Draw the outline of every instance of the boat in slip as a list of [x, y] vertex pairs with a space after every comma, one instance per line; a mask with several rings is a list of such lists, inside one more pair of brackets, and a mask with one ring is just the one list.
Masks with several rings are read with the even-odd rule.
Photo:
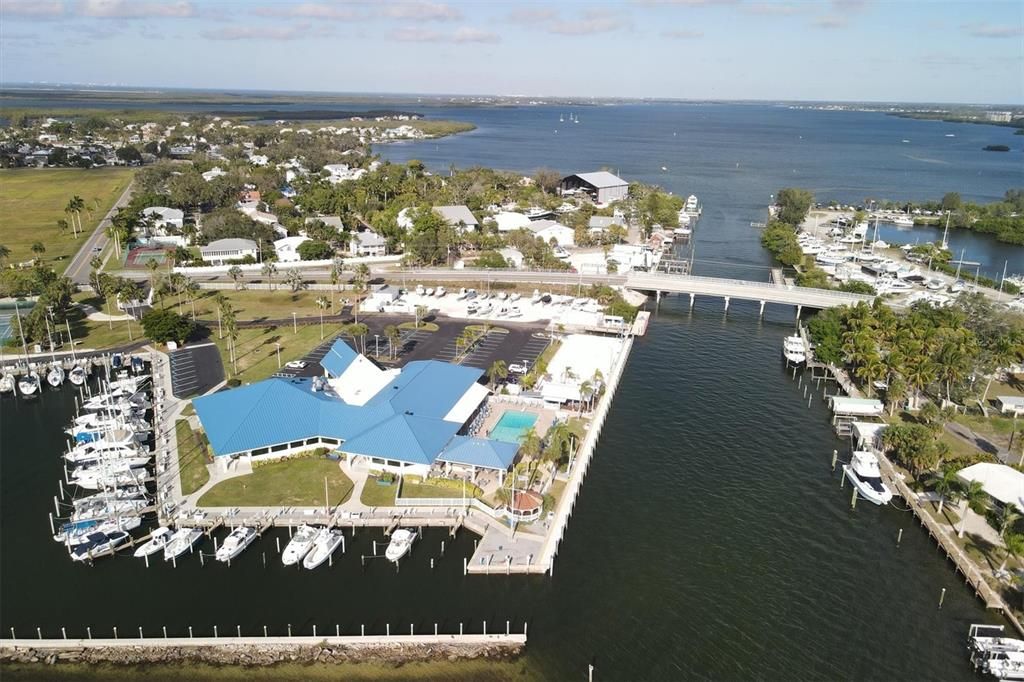
[[68, 374], [68, 378], [71, 383], [76, 386], [82, 386], [87, 379], [88, 375], [86, 369], [81, 366], [76, 366], [72, 368]]
[[892, 224], [898, 227], [914, 227], [914, 219], [908, 216], [900, 215], [892, 219]]
[[138, 547], [134, 552], [134, 556], [138, 558], [149, 556], [163, 550], [165, 546], [173, 535], [173, 531], [168, 527], [160, 526], [152, 532], [148, 541]]
[[385, 556], [389, 561], [396, 562], [400, 560], [404, 555], [408, 553], [416, 538], [415, 532], [410, 529], [398, 529], [393, 532], [388, 546], [385, 552]]
[[240, 526], [232, 530], [217, 550], [215, 556], [217, 561], [224, 562], [229, 562], [235, 558], [251, 544], [257, 538], [257, 533], [255, 528], [244, 526]]
[[785, 337], [783, 347], [783, 354], [787, 362], [798, 364], [806, 362], [806, 346], [803, 340], [800, 336], [794, 335]]
[[318, 528], [304, 524], [298, 527], [282, 553], [282, 563], [286, 566], [294, 565], [303, 559], [311, 550], [319, 532]]
[[311, 570], [316, 568], [328, 560], [341, 544], [343, 541], [343, 532], [339, 529], [331, 529], [325, 528], [320, 530], [309, 551], [303, 560], [303, 567]]
[[105, 520], [93, 519], [70, 522], [62, 525], [53, 537], [54, 541], [70, 546], [75, 546], [87, 542], [90, 534], [98, 532], [105, 533], [111, 533], [117, 531], [131, 531], [141, 526], [141, 516], [122, 516]]
[[32, 370], [30, 373], [23, 376], [18, 380], [18, 388], [23, 396], [30, 396], [39, 392], [40, 388], [40, 379], [38, 373]]
[[64, 382], [64, 368], [56, 363], [54, 363], [46, 373], [46, 382], [55, 388], [59, 388]]
[[972, 624], [968, 640], [971, 664], [977, 669], [1000, 680], [1024, 680], [1024, 640], [999, 636], [1005, 629], [1000, 625]]
[[877, 505], [887, 504], [892, 498], [892, 492], [882, 480], [878, 460], [875, 454], [867, 451], [855, 451], [850, 463], [843, 466], [846, 477], [851, 480], [861, 496]]
[[200, 529], [194, 528], [179, 528], [168, 540], [163, 549], [163, 555], [165, 560], [170, 561], [176, 559], [185, 553], [192, 550], [202, 537], [203, 533]]
[[0, 378], [0, 394], [11, 393], [15, 390], [16, 380], [13, 374], [9, 373], [4, 373]]
[[71, 558], [76, 561], [89, 561], [97, 555], [113, 551], [129, 539], [129, 534], [124, 531], [116, 530], [108, 533], [104, 532], [97, 532], [89, 534], [86, 541], [77, 545], [70, 550]]

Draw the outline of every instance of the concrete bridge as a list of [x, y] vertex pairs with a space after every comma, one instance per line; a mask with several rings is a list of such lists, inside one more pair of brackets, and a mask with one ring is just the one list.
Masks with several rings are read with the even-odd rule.
[[801, 287], [780, 282], [757, 282], [746, 280], [671, 274], [638, 272], [634, 271], [627, 275], [624, 284], [627, 288], [654, 293], [657, 298], [666, 293], [689, 294], [691, 308], [697, 296], [711, 296], [723, 299], [726, 311], [732, 299], [754, 301], [760, 303], [762, 315], [767, 303], [796, 306], [798, 317], [804, 307], [821, 309], [845, 305], [853, 305], [859, 302], [872, 303], [874, 296], [830, 290]]

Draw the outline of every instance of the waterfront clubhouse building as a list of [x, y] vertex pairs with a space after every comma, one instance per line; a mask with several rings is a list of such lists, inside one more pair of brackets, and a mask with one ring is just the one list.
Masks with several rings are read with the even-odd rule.
[[353, 464], [395, 473], [427, 476], [433, 466], [505, 470], [513, 463], [519, 445], [460, 435], [489, 395], [489, 389], [479, 382], [483, 370], [430, 360], [409, 362], [403, 369], [383, 369], [339, 339], [321, 361], [325, 376], [302, 378], [277, 377], [195, 399], [194, 406], [216, 459], [226, 469], [235, 458], [274, 459], [323, 446], [347, 456]]

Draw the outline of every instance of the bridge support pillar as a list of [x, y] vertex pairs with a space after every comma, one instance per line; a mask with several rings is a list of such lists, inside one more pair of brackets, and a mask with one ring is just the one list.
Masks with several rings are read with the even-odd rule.
[[802, 312], [802, 305], [798, 304], [796, 307], [796, 318], [799, 319]]
[[724, 299], [725, 305], [724, 309], [726, 313], [727, 312], [729, 307], [730, 301], [730, 297], [725, 295]]
[[695, 300], [695, 296], [694, 292], [689, 294], [690, 302], [690, 309], [692, 310], [694, 306]]
[[763, 318], [766, 303], [764, 300], [760, 301], [760, 311], [759, 315]]

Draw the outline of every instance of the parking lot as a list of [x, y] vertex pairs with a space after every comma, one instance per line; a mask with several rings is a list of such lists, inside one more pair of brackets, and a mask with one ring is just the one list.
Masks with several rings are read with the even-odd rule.
[[170, 364], [173, 396], [180, 398], [185, 398], [205, 393], [224, 379], [224, 372], [219, 353], [214, 343], [205, 344], [178, 349], [170, 353]]
[[[492, 331], [461, 359], [460, 364], [486, 370], [497, 360], [531, 367], [549, 343], [548, 337], [540, 324], [508, 324]], [[456, 340], [469, 323], [441, 318], [433, 321], [439, 328], [435, 331], [408, 329], [401, 330], [396, 360], [384, 364], [401, 367], [412, 361], [432, 359], [447, 362], [454, 362], [456, 357]], [[372, 358], [378, 342], [380, 347], [381, 356], [386, 359], [388, 354], [387, 343], [382, 331], [386, 326], [408, 321], [405, 317], [373, 315], [361, 319], [370, 328], [366, 340], [367, 355]], [[335, 340], [340, 337], [335, 336], [321, 344], [302, 359], [308, 364], [302, 369], [283, 367], [275, 376], [313, 376], [323, 373], [319, 363]], [[343, 337], [350, 344], [351, 339]]]

